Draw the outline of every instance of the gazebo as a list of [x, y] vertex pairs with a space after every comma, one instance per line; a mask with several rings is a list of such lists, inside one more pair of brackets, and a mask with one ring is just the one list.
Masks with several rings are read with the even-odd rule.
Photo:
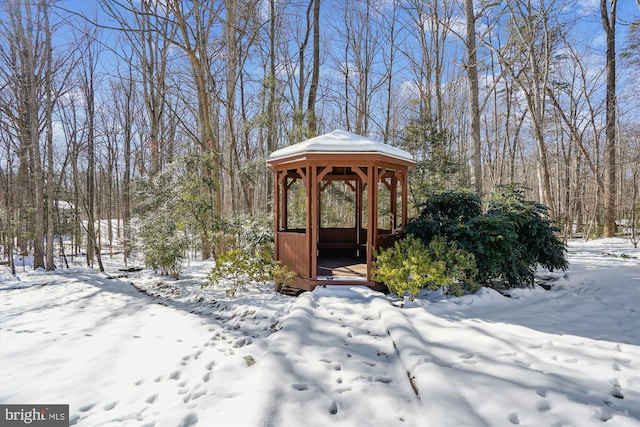
[[275, 260], [283, 263], [298, 275], [292, 285], [305, 290], [313, 290], [317, 285], [336, 284], [362, 284], [372, 287], [378, 287], [372, 279], [372, 261], [376, 249], [390, 247], [403, 234], [407, 216], [407, 172], [416, 165], [411, 155], [406, 151], [345, 131], [338, 130], [274, 151], [266, 163], [274, 173], [274, 194]]

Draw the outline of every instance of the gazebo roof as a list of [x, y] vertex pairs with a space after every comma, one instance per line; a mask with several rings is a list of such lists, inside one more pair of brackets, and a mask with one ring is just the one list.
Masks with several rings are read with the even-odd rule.
[[414, 163], [412, 155], [404, 150], [372, 140], [368, 138], [349, 132], [341, 130], [336, 130], [329, 133], [321, 135], [275, 151], [269, 156], [269, 161], [278, 160], [296, 156], [311, 154], [377, 154], [387, 156], [398, 159], [404, 162]]

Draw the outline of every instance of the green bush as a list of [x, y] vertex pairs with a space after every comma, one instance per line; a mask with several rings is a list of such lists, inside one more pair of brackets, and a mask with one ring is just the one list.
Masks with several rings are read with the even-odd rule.
[[376, 251], [373, 274], [374, 279], [383, 283], [388, 287], [390, 291], [402, 298], [407, 293], [412, 300], [423, 288], [434, 289], [446, 287], [453, 293], [459, 294], [462, 289], [462, 282], [471, 278], [475, 273], [475, 263], [472, 255], [460, 250], [453, 244], [449, 244], [442, 238], [436, 237], [426, 248], [419, 239], [410, 235], [395, 243], [393, 247]]
[[511, 221], [506, 217], [498, 215], [484, 215], [472, 218], [455, 229], [451, 235], [452, 240], [457, 243], [459, 247], [473, 254], [476, 260], [477, 272], [475, 280], [480, 283], [491, 285], [492, 278], [501, 281], [508, 281], [523, 274], [519, 269], [519, 263], [514, 263], [513, 260], [519, 258], [522, 249], [518, 242], [518, 236]]
[[476, 194], [452, 191], [433, 195], [421, 205], [422, 210], [419, 216], [409, 221], [407, 231], [420, 238], [425, 245], [440, 236], [450, 243], [455, 242], [458, 247], [474, 255], [477, 268], [475, 281], [493, 287], [503, 286], [516, 287], [533, 285], [535, 269], [539, 265], [551, 270], [565, 270], [569, 267], [566, 258], [566, 246], [555, 234], [558, 230], [549, 218], [546, 207], [540, 203], [525, 200], [522, 188], [515, 186], [497, 187], [489, 198], [487, 212], [482, 215], [480, 199]]
[[406, 232], [416, 236], [426, 243], [430, 242], [434, 236], [440, 235], [447, 237], [447, 240], [451, 240], [452, 235], [459, 226], [472, 218], [481, 215], [481, 202], [479, 197], [474, 193], [459, 191], [448, 191], [439, 193], [433, 193], [428, 197], [426, 201], [417, 206], [421, 209], [420, 215], [409, 222], [406, 227]]
[[277, 287], [290, 282], [295, 274], [290, 272], [286, 266], [275, 264], [273, 258], [273, 233], [271, 224], [261, 220], [255, 220], [248, 217], [235, 217], [230, 220], [220, 224], [220, 230], [224, 230], [227, 245], [234, 247], [216, 256], [216, 263], [208, 276], [208, 282], [202, 285], [203, 287], [217, 284], [223, 279], [227, 279], [225, 291], [228, 295], [233, 297], [244, 281], [264, 282], [272, 279]]
[[185, 255], [189, 242], [188, 238], [180, 227], [180, 224], [175, 222], [173, 216], [161, 210], [154, 215], [143, 216], [139, 220], [139, 226], [138, 235], [146, 264], [156, 270], [160, 270], [163, 275], [169, 275], [177, 279], [179, 278], [180, 264]]
[[514, 286], [521, 284], [532, 284], [534, 279], [535, 266], [539, 265], [550, 270], [565, 270], [569, 267], [565, 256], [566, 252], [566, 246], [556, 234], [560, 230], [553, 225], [548, 215], [547, 207], [537, 202], [525, 200], [522, 187], [503, 186], [498, 188], [493, 192], [489, 202], [488, 215], [504, 215], [513, 223], [520, 245], [517, 261], [522, 271], [527, 270], [527, 274], [517, 276], [508, 282]]
[[474, 282], [477, 275], [477, 267], [475, 258], [473, 254], [457, 246], [455, 242], [448, 243], [444, 238], [437, 236], [429, 244], [427, 251], [431, 259], [444, 264], [444, 274], [438, 278], [440, 280], [433, 283], [431, 289], [439, 287], [444, 288], [446, 292], [458, 296], [462, 295], [466, 289], [475, 293], [480, 287]]
[[230, 250], [218, 256], [215, 264], [208, 276], [208, 282], [202, 285], [202, 287], [218, 284], [222, 279], [226, 279], [225, 287], [225, 291], [228, 296], [234, 297], [237, 291], [245, 281], [252, 281], [261, 282], [269, 280], [273, 280], [276, 291], [280, 290], [284, 284], [290, 283], [296, 275], [287, 266], [279, 262], [274, 264], [271, 252], [262, 247], [262, 251], [259, 250], [253, 253], [240, 249], [236, 249]]
[[209, 284], [216, 284], [222, 279], [226, 279], [230, 282], [226, 284], [225, 293], [229, 296], [234, 297], [242, 281], [254, 273], [254, 263], [248, 253], [239, 249], [234, 249], [221, 254], [216, 258], [215, 265], [208, 276]]
[[275, 291], [280, 292], [284, 285], [291, 284], [296, 276], [295, 272], [291, 271], [289, 267], [280, 261], [274, 263], [272, 276], [274, 284]]

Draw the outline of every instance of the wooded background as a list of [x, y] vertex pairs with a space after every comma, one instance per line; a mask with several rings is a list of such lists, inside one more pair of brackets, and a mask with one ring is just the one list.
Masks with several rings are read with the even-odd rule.
[[34, 267], [53, 269], [56, 251], [83, 252], [91, 265], [101, 251], [132, 250], [137, 218], [153, 218], [192, 236], [190, 247], [206, 258], [215, 253], [220, 237], [238, 217], [268, 218], [272, 211], [271, 174], [264, 161], [273, 150], [338, 128], [409, 150], [419, 162], [410, 182], [410, 202], [419, 203], [429, 191], [466, 187], [485, 195], [496, 185], [521, 184], [530, 189], [528, 196], [545, 204], [566, 238], [575, 234], [607, 236], [630, 231], [640, 215], [640, 8], [638, 1], [516, 0], [495, 1], [449, 0], [197, 0], [101, 0], [97, 2], [3, 0], [0, 5], [0, 237], [5, 260], [14, 252], [34, 254]]

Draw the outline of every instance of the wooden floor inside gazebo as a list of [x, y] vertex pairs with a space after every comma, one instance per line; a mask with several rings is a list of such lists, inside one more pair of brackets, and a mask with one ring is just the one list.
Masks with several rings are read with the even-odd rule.
[[362, 257], [338, 257], [324, 258], [320, 257], [318, 260], [317, 275], [318, 280], [341, 280], [366, 281], [367, 277], [367, 268], [366, 259]]

